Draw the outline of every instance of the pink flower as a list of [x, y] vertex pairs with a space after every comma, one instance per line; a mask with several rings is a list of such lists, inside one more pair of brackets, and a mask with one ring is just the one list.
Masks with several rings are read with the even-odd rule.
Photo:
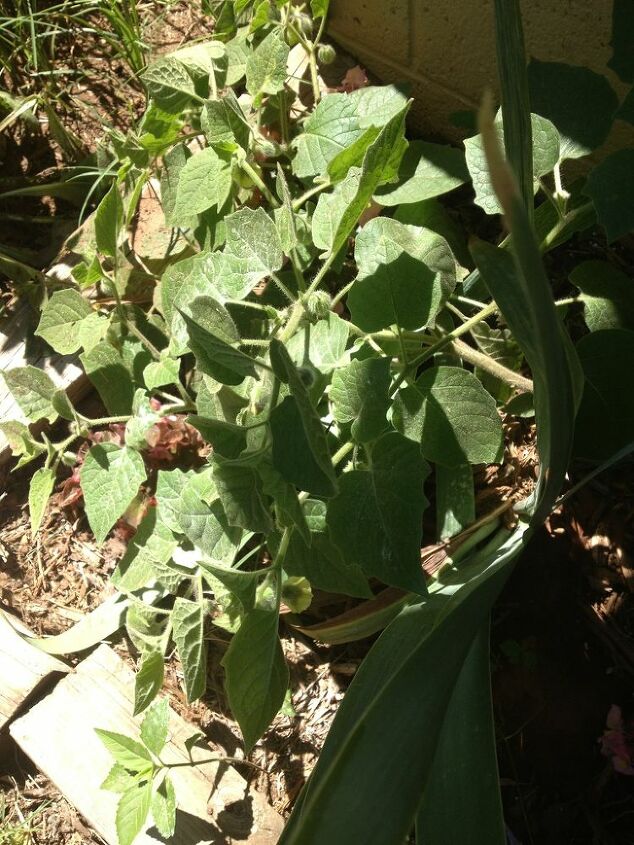
[[611, 759], [614, 770], [626, 775], [634, 775], [634, 735], [632, 731], [632, 725], [624, 723], [621, 708], [617, 705], [612, 705], [608, 713], [606, 723], [606, 729], [600, 740], [602, 754]]

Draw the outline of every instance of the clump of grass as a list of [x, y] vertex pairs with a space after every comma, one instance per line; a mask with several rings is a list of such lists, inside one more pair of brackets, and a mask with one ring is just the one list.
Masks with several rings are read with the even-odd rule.
[[22, 814], [16, 799], [10, 808], [6, 795], [2, 794], [0, 798], [0, 845], [35, 845], [37, 841], [37, 834], [42, 824], [41, 814], [50, 802], [45, 802], [27, 815]]

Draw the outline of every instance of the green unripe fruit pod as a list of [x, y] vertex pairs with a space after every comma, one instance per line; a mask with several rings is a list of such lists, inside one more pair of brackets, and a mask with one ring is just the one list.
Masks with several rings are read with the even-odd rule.
[[300, 30], [304, 36], [309, 37], [313, 34], [313, 22], [311, 17], [307, 14], [303, 13], [300, 13], [295, 16], [295, 23]]
[[324, 291], [315, 291], [308, 296], [306, 303], [306, 308], [311, 319], [315, 321], [322, 319], [325, 319], [330, 311], [330, 296]]
[[321, 44], [318, 49], [318, 59], [321, 64], [328, 65], [332, 64], [336, 58], [336, 50], [332, 45], [328, 44]]

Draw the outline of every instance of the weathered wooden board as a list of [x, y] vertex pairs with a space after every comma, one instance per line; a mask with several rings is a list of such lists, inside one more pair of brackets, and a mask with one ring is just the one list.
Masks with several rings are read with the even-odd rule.
[[31, 645], [18, 634], [11, 623], [0, 613], [0, 731], [25, 703], [52, 674], [69, 672], [66, 664], [52, 656], [48, 655]]
[[[133, 717], [133, 673], [108, 646], [102, 645], [73, 672], [61, 681], [50, 695], [11, 725], [11, 735], [38, 767], [43, 771], [97, 832], [111, 845], [116, 845], [115, 814], [118, 796], [99, 788], [114, 761], [95, 733], [96, 726], [138, 738], [141, 717]], [[176, 834], [171, 841], [176, 845], [233, 845], [273, 845], [278, 839], [283, 826], [281, 818], [266, 802], [260, 794], [249, 788], [245, 780], [227, 764], [214, 763], [194, 768], [186, 766], [171, 770], [178, 803]], [[161, 756], [167, 762], [184, 762], [189, 758], [183, 742], [196, 731], [193, 727], [171, 710], [169, 742]], [[135, 840], [135, 845], [154, 845], [164, 841], [150, 822], [146, 831]], [[196, 748], [193, 752], [194, 759], [206, 759], [215, 752]]]

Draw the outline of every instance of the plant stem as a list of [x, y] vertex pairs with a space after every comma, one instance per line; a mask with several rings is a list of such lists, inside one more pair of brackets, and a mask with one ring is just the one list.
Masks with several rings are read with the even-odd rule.
[[525, 392], [533, 393], [533, 382], [529, 379], [517, 373], [501, 364], [481, 351], [477, 350], [460, 340], [454, 340], [450, 348], [459, 356], [471, 364], [485, 371], [514, 388], [518, 388]]
[[[492, 302], [467, 321], [446, 335], [430, 346], [411, 361], [407, 371], [415, 370], [418, 366], [451, 343], [457, 338], [473, 329], [478, 323], [497, 312], [498, 308], [495, 302]], [[401, 373], [392, 388], [391, 395], [394, 395], [406, 377], [406, 373]]]
[[293, 303], [297, 301], [297, 298], [275, 273], [271, 271], [270, 276], [280, 290], [289, 301], [289, 302]]
[[239, 162], [239, 165], [254, 183], [270, 204], [275, 208], [279, 207], [279, 202], [249, 162], [245, 160]]
[[316, 49], [315, 45], [311, 44], [308, 53], [310, 72], [315, 106], [320, 102], [321, 96], [321, 92], [319, 84]]
[[331, 303], [331, 310], [336, 305], [346, 296], [353, 286], [356, 280], [353, 280], [347, 284], [332, 298]]
[[162, 767], [168, 769], [178, 768], [188, 766], [188, 767], [205, 765], [213, 763], [222, 762], [241, 764], [251, 767], [270, 775], [268, 771], [262, 767], [246, 759], [218, 755], [213, 757], [201, 760], [197, 760], [191, 759], [186, 761], [175, 763], [162, 763]]
[[292, 203], [293, 211], [297, 212], [301, 209], [305, 202], [314, 196], [331, 187], [330, 181], [321, 183], [309, 189]]
[[133, 417], [130, 415], [125, 415], [99, 418], [95, 419], [90, 419], [82, 415], [78, 414], [81, 421], [91, 427], [128, 422]]

